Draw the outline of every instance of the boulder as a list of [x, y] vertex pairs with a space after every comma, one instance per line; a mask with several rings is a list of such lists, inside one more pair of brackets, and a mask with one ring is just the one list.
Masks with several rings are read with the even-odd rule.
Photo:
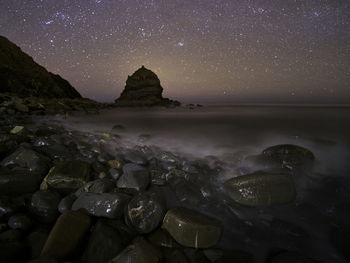
[[21, 147], [1, 161], [0, 165], [6, 167], [17, 167], [22, 168], [31, 172], [38, 173], [43, 175], [46, 174], [50, 167], [50, 160], [44, 156], [36, 152], [35, 151], [21, 146]]
[[125, 88], [118, 99], [115, 102], [117, 106], [178, 106], [181, 104], [177, 101], [173, 101], [162, 97], [163, 88], [161, 87], [159, 78], [155, 73], [148, 69], [143, 66], [134, 73], [134, 74], [128, 77]]
[[30, 206], [30, 210], [39, 221], [45, 223], [54, 223], [58, 215], [58, 205], [60, 201], [60, 195], [55, 192], [48, 190], [42, 190], [35, 192], [32, 196]]
[[151, 192], [146, 192], [140, 194], [136, 196], [131, 200], [127, 206], [127, 211], [125, 215], [126, 219], [126, 222], [128, 222], [140, 233], [144, 234], [149, 233], [156, 229], [163, 219], [166, 211], [166, 208], [162, 198], [155, 193]]
[[261, 206], [290, 203], [294, 201], [296, 197], [296, 190], [292, 176], [287, 174], [275, 174], [256, 173], [252, 174], [235, 177], [225, 182], [224, 187], [231, 198], [235, 201], [241, 204], [251, 206]]
[[0, 194], [11, 194], [30, 193], [38, 190], [42, 179], [41, 175], [37, 173], [32, 173], [25, 171], [0, 171]]
[[55, 224], [50, 233], [41, 253], [42, 256], [49, 256], [59, 260], [63, 260], [68, 258], [72, 256], [76, 251], [82, 243], [83, 240], [90, 227], [91, 223], [90, 217], [83, 213], [75, 211], [66, 211], [58, 218]]
[[90, 164], [82, 161], [65, 161], [67, 162], [62, 162], [55, 165], [44, 179], [43, 183], [41, 188], [44, 189], [48, 187], [64, 193], [69, 193], [76, 190], [84, 185], [89, 181], [90, 177]]
[[278, 145], [270, 147], [262, 151], [263, 156], [269, 161], [275, 162], [275, 163], [280, 165], [284, 168], [289, 168], [291, 169], [302, 166], [309, 165], [315, 160], [314, 154], [309, 150], [303, 147], [295, 145], [285, 144], [281, 144], [283, 145]]
[[105, 193], [101, 194], [97, 193], [82, 193], [72, 205], [72, 210], [81, 210], [95, 216], [109, 218], [113, 219], [121, 217], [123, 213], [124, 208], [127, 203], [129, 196], [121, 193]]
[[32, 225], [32, 221], [31, 220], [28, 216], [23, 214], [18, 214], [20, 215], [14, 215], [10, 217], [8, 221], [8, 225], [13, 229], [18, 229], [26, 231], [26, 230], [30, 229]]
[[150, 181], [149, 171], [145, 168], [139, 165], [131, 163], [129, 163], [123, 166], [123, 172], [122, 176], [118, 179], [117, 184], [118, 187], [127, 191], [133, 192], [138, 192], [146, 189]]
[[160, 250], [152, 245], [147, 241], [140, 237], [134, 240], [132, 244], [125, 249], [116, 257], [112, 259], [109, 263], [157, 263], [161, 262], [162, 255]]
[[206, 248], [211, 247], [217, 244], [221, 237], [223, 227], [221, 223], [217, 220], [213, 218], [193, 210], [181, 207], [177, 207], [172, 209], [167, 212], [164, 218], [162, 228], [166, 229], [175, 240], [180, 244], [184, 246], [198, 248]]

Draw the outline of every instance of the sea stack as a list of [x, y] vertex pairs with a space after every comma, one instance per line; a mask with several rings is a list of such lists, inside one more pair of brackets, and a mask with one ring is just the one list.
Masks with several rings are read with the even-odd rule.
[[126, 86], [120, 96], [115, 102], [119, 106], [163, 106], [170, 107], [179, 106], [181, 102], [171, 100], [167, 98], [162, 97], [163, 88], [160, 84], [160, 80], [156, 74], [150, 70], [142, 66], [133, 75], [129, 76], [126, 82]]

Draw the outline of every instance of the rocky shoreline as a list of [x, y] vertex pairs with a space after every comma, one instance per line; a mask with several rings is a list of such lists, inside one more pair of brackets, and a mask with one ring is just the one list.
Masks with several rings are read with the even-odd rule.
[[[279, 145], [268, 148], [258, 155], [249, 157], [244, 161], [259, 164], [264, 170], [240, 176], [234, 176], [225, 182], [218, 182], [217, 178], [223, 169], [219, 160], [190, 160], [175, 153], [165, 151], [155, 146], [148, 146], [142, 143], [131, 147], [124, 145], [119, 132], [126, 128], [118, 124], [113, 127], [110, 132], [95, 134], [68, 129], [48, 119], [35, 119], [19, 110], [22, 114], [2, 115], [0, 137], [0, 257], [3, 262], [142, 262], [147, 263], [168, 262], [291, 262], [296, 259], [305, 262], [317, 262], [298, 252], [272, 248], [264, 258], [236, 242], [230, 243], [231, 224], [251, 237], [248, 221], [242, 221], [236, 216], [254, 211], [260, 218], [262, 209], [285, 204], [293, 204], [298, 193], [294, 175], [310, 170], [316, 157], [307, 149], [292, 145]], [[283, 222], [281, 232], [291, 228], [297, 239], [304, 236], [303, 231]]]

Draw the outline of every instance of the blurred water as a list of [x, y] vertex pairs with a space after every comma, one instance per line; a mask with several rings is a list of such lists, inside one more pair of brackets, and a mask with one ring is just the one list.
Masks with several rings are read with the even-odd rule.
[[[98, 115], [72, 116], [60, 122], [71, 129], [99, 134], [110, 131], [115, 124], [125, 127], [118, 132], [124, 142], [131, 147], [138, 144], [155, 145], [191, 159], [215, 157], [222, 162], [223, 171], [217, 179], [218, 186], [233, 174], [240, 173], [240, 168], [245, 157], [261, 153], [263, 149], [278, 144], [295, 144], [310, 149], [316, 157], [314, 169], [306, 177], [296, 178], [298, 198], [295, 204], [266, 208], [246, 208], [235, 204], [222, 195], [219, 202], [209, 205], [207, 213], [219, 216], [225, 225], [222, 247], [239, 248], [252, 251], [257, 257], [265, 258], [268, 248], [279, 247], [290, 250], [300, 251], [322, 262], [347, 262], [335, 244], [341, 243], [337, 235], [349, 226], [350, 190], [350, 107], [345, 107], [241, 106], [231, 106], [210, 105], [191, 109], [185, 107], [169, 109], [131, 109], [123, 108], [103, 111]], [[247, 171], [253, 172], [259, 167], [248, 167]], [[144, 135], [141, 142], [139, 135]]]

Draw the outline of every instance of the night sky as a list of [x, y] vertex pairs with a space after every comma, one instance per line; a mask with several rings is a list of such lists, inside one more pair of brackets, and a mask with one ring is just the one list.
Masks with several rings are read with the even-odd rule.
[[41, 65], [65, 78], [84, 96], [100, 101], [111, 101], [117, 98], [124, 87], [127, 77], [143, 65], [156, 72], [164, 89], [164, 96], [183, 101], [204, 102], [271, 102], [350, 103], [350, 0], [344, 0], [121, 0], [0, 0], [0, 33], [18, 45]]

